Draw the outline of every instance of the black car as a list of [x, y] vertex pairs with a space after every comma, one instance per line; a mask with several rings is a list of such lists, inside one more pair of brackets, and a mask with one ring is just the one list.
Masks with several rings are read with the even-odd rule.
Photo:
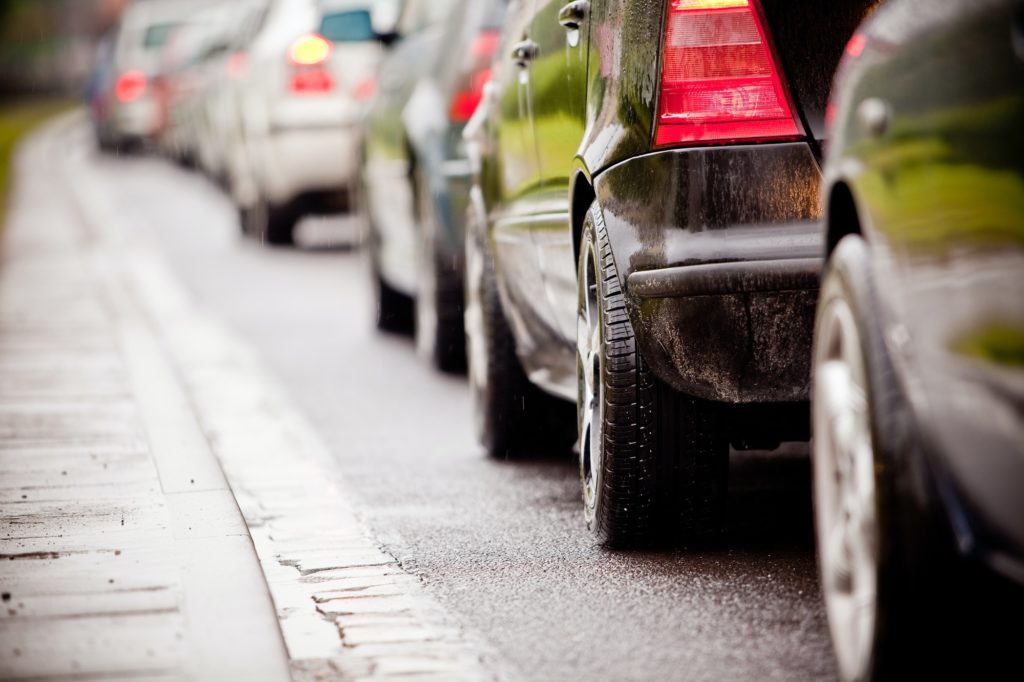
[[[814, 350], [814, 492], [822, 585], [841, 674], [846, 679], [937, 679], [967, 670], [974, 679], [1011, 678], [1024, 632], [1021, 615], [1024, 580], [1024, 119], [1024, 1], [889, 0], [850, 41], [833, 93], [833, 126], [825, 168], [824, 196], [827, 264], [817, 316]], [[1001, 661], [1014, 667], [987, 670]]]
[[552, 396], [576, 402], [586, 520], [601, 541], [614, 545], [706, 538], [720, 528], [726, 496], [729, 448], [770, 448], [782, 441], [808, 439], [811, 337], [821, 264], [820, 160], [829, 87], [844, 46], [874, 2], [858, 0], [825, 3], [807, 0], [538, 0], [511, 2], [490, 96], [470, 134], [479, 148], [479, 167], [467, 231], [467, 327], [470, 371], [481, 439], [495, 456], [527, 451], [537, 442], [555, 443], [565, 434]]

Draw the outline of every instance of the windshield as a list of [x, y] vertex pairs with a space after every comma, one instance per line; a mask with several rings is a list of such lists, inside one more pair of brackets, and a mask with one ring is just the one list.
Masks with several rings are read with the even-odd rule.
[[336, 43], [343, 42], [362, 42], [375, 40], [376, 36], [370, 12], [364, 9], [336, 12], [327, 14], [323, 17], [320, 28], [321, 35], [328, 40]]
[[178, 23], [169, 23], [154, 24], [150, 26], [145, 30], [143, 40], [143, 47], [148, 50], [153, 50], [161, 48], [165, 45], [170, 36], [179, 25]]

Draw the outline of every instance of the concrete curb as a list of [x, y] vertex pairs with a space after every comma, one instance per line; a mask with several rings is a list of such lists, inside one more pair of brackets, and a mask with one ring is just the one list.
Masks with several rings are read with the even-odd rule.
[[122, 284], [149, 320], [188, 394], [196, 415], [240, 507], [269, 586], [289, 654], [294, 679], [385, 679], [393, 677], [447, 680], [495, 680], [495, 657], [455, 626], [440, 607], [425, 595], [419, 582], [384, 551], [347, 502], [349, 496], [332, 457], [312, 427], [295, 410], [252, 351], [211, 318], [197, 310], [154, 251], [134, 238], [105, 198], [103, 189], [91, 183], [87, 157], [70, 161], [73, 187], [84, 215], [105, 250], [124, 267]]

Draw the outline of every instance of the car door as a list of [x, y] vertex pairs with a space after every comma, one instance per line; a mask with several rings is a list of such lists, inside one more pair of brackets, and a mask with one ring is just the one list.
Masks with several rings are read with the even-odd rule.
[[538, 355], [538, 350], [549, 344], [550, 331], [545, 328], [552, 315], [545, 291], [532, 235], [536, 200], [540, 191], [540, 174], [530, 113], [532, 105], [530, 86], [535, 48], [531, 35], [536, 0], [513, 0], [509, 7], [502, 45], [499, 49], [494, 77], [496, 88], [494, 113], [498, 164], [497, 196], [491, 206], [492, 244], [499, 278], [508, 304], [506, 308], [520, 355], [529, 373]]
[[[560, 335], [566, 348], [575, 348], [577, 295], [576, 284], [576, 268], [570, 222], [569, 188], [578, 148], [584, 132], [586, 99], [589, 1], [583, 0], [536, 0], [537, 6], [531, 32], [538, 54], [532, 65], [532, 115], [540, 183], [533, 207], [536, 218], [532, 226], [532, 235], [552, 315], [549, 323]], [[571, 370], [576, 370], [572, 355]]]

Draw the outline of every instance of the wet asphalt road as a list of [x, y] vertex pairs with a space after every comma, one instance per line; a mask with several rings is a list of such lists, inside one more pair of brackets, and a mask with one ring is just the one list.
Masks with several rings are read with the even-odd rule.
[[[270, 249], [240, 238], [231, 206], [218, 189], [200, 177], [154, 159], [96, 159], [96, 175], [134, 228], [149, 234], [203, 309], [211, 311], [257, 348], [289, 394], [326, 440], [356, 495], [358, 509], [384, 543], [470, 633], [485, 641], [512, 673], [529, 680], [832, 680], [834, 669], [817, 580], [812, 539], [808, 462], [803, 448], [787, 454], [733, 456], [729, 537], [719, 549], [696, 552], [609, 552], [594, 545], [581, 519], [577, 470], [569, 457], [516, 463], [488, 460], [474, 443], [465, 379], [436, 374], [417, 358], [410, 339], [382, 336], [373, 331], [366, 264], [359, 252], [334, 248]], [[335, 223], [312, 227], [345, 239], [353, 226]]]

